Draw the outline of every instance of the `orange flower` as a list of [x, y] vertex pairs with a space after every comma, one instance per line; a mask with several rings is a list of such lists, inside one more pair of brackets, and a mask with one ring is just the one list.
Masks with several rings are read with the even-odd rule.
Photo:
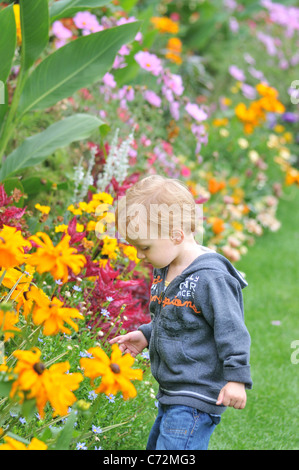
[[70, 334], [71, 330], [63, 325], [65, 322], [72, 327], [75, 331], [78, 331], [78, 325], [72, 320], [73, 318], [84, 319], [77, 309], [63, 307], [63, 302], [54, 296], [51, 300], [39, 289], [33, 286], [27, 294], [27, 299], [35, 302], [33, 309], [32, 316], [33, 322], [37, 325], [43, 325], [43, 334], [46, 336], [55, 335], [61, 332], [66, 334]]
[[182, 62], [182, 58], [180, 56], [180, 55], [182, 51], [182, 43], [180, 39], [175, 37], [169, 39], [166, 48], [167, 48], [167, 52], [165, 55], [166, 58], [172, 62], [178, 64], [179, 66]]
[[63, 283], [66, 283], [68, 279], [68, 267], [77, 275], [79, 274], [86, 262], [86, 258], [82, 255], [77, 253], [77, 249], [69, 246], [70, 236], [68, 235], [64, 235], [61, 241], [55, 247], [49, 237], [46, 233], [39, 232], [34, 236], [29, 238], [38, 245], [37, 251], [28, 258], [28, 263], [37, 267], [35, 268], [39, 273], [50, 272], [56, 280], [62, 280]]
[[67, 374], [70, 367], [69, 361], [52, 365], [48, 370], [40, 360], [41, 352], [37, 347], [30, 351], [26, 351], [18, 350], [13, 353], [16, 358], [17, 356], [18, 361], [13, 371], [17, 378], [13, 383], [12, 388], [10, 393], [10, 397], [15, 396], [16, 392], [21, 393], [26, 393], [26, 398], [31, 399], [36, 399], [36, 406], [42, 419], [45, 414], [44, 409], [48, 401], [54, 409], [53, 416], [65, 416], [68, 412], [68, 407], [72, 405], [76, 400], [75, 396], [72, 392], [78, 389], [80, 383], [83, 379], [83, 375], [79, 373]]
[[23, 264], [25, 262], [26, 256], [24, 252], [24, 247], [30, 248], [31, 244], [26, 240], [22, 236], [21, 232], [14, 227], [4, 225], [2, 230], [0, 230], [0, 263], [2, 268], [7, 269]]
[[153, 17], [152, 16], [151, 21], [154, 25], [159, 31], [161, 33], [166, 33], [177, 34], [179, 30], [179, 26], [178, 24], [167, 17]]
[[210, 193], [213, 194], [214, 194], [220, 191], [225, 188], [226, 185], [224, 181], [220, 182], [217, 182], [217, 180], [213, 178], [212, 177], [209, 181], [209, 186], [208, 188]]
[[182, 51], [182, 42], [179, 38], [175, 37], [169, 39], [166, 48], [167, 46], [167, 49], [175, 53], [180, 54]]
[[4, 438], [5, 444], [0, 444], [0, 450], [40, 450], [47, 450], [48, 446], [43, 442], [35, 438], [33, 438], [26, 448], [25, 444], [13, 438], [8, 436], [4, 436]]
[[175, 53], [170, 51], [165, 54], [166, 59], [170, 60], [172, 62], [178, 64], [176, 65], [181, 65], [182, 63], [182, 59], [179, 55]]
[[18, 324], [19, 318], [18, 314], [14, 311], [6, 311], [0, 310], [0, 332], [5, 334], [4, 335], [4, 342], [8, 341], [10, 338], [14, 337], [14, 331], [20, 331], [20, 329], [14, 326], [17, 322]]
[[240, 121], [244, 124], [244, 130], [246, 134], [251, 134], [256, 126], [259, 125], [260, 119], [264, 119], [264, 115], [261, 111], [261, 108], [257, 106], [257, 105], [253, 103], [247, 109], [245, 104], [244, 103], [240, 103], [235, 107], [235, 112]]
[[85, 376], [90, 378], [92, 382], [98, 377], [103, 377], [99, 387], [95, 389], [96, 394], [103, 392], [107, 395], [115, 394], [120, 390], [123, 394], [124, 400], [135, 397], [137, 393], [135, 388], [129, 380], [142, 380], [142, 369], [130, 369], [134, 362], [133, 358], [130, 354], [126, 354], [123, 356], [117, 344], [113, 344], [112, 347], [111, 360], [102, 349], [98, 347], [91, 348], [87, 351], [94, 356], [91, 358], [84, 358], [80, 360], [80, 364], [84, 371]]
[[219, 235], [221, 233], [225, 230], [224, 222], [223, 220], [219, 218], [215, 218], [213, 221], [212, 225], [212, 229], [215, 235]]

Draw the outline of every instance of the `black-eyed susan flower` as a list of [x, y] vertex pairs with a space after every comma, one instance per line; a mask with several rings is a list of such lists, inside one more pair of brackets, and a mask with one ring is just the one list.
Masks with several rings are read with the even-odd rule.
[[68, 235], [64, 235], [61, 241], [55, 246], [50, 238], [46, 233], [39, 232], [35, 235], [30, 237], [30, 240], [34, 242], [38, 245], [37, 251], [28, 257], [28, 263], [36, 267], [38, 273], [50, 272], [56, 280], [60, 279], [64, 283], [66, 283], [68, 279], [68, 267], [72, 270], [74, 274], [78, 275], [86, 263], [86, 258], [82, 255], [77, 253], [77, 249], [69, 246], [70, 236]]
[[79, 319], [83, 320], [84, 318], [77, 309], [73, 308], [64, 307], [64, 303], [56, 297], [50, 299], [33, 285], [32, 288], [27, 294], [27, 298], [35, 303], [32, 313], [32, 318], [35, 325], [43, 325], [43, 334], [46, 336], [50, 336], [58, 334], [60, 332], [67, 334], [71, 334], [71, 330], [64, 325], [67, 324], [77, 331], [78, 331], [78, 326], [72, 319]]
[[0, 444], [0, 450], [47, 450], [48, 446], [42, 441], [38, 440], [37, 438], [33, 438], [29, 444], [27, 445], [20, 441], [9, 436], [4, 436], [4, 440], [5, 442], [4, 444]]
[[130, 380], [142, 380], [142, 369], [131, 369], [135, 359], [129, 354], [122, 355], [118, 345], [113, 343], [112, 348], [111, 358], [99, 347], [90, 348], [88, 351], [94, 358], [82, 358], [80, 361], [80, 365], [84, 370], [84, 375], [91, 379], [92, 384], [97, 377], [102, 377], [101, 383], [95, 390], [96, 393], [105, 393], [107, 396], [114, 395], [119, 391], [121, 391], [125, 400], [136, 396], [137, 392]]
[[13, 383], [9, 397], [13, 397], [17, 394], [28, 399], [35, 399], [37, 408], [42, 419], [45, 415], [44, 408], [49, 401], [53, 409], [53, 416], [64, 416], [68, 414], [68, 409], [77, 400], [73, 392], [78, 389], [80, 382], [84, 379], [81, 373], [68, 373], [70, 366], [68, 361], [52, 365], [48, 370], [45, 365], [41, 360], [41, 352], [37, 347], [29, 351], [16, 350], [13, 354], [18, 360], [13, 372], [17, 378]]

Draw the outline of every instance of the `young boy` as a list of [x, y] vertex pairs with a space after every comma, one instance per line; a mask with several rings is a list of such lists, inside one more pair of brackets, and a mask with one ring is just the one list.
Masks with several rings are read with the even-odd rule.
[[154, 268], [150, 303], [151, 323], [140, 326], [137, 330], [110, 340], [119, 344], [121, 350], [135, 356], [148, 347], [150, 356], [152, 374], [159, 384], [158, 399], [158, 415], [150, 433], [147, 450], [207, 450], [210, 437], [227, 406], [243, 409], [246, 403], [246, 388], [252, 388], [249, 361], [250, 337], [244, 323], [243, 302], [241, 289], [248, 285], [240, 274], [225, 257], [198, 244], [193, 237], [196, 227], [195, 202], [187, 187], [177, 180], [154, 175], [143, 179], [128, 190], [125, 197], [119, 201], [116, 213], [116, 225], [118, 230], [130, 244], [136, 247], [138, 258], [152, 264]]

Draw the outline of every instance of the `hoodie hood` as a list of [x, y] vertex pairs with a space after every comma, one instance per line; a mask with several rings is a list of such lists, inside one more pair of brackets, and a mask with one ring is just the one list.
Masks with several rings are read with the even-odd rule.
[[[241, 288], [245, 288], [248, 284], [244, 278], [238, 270], [233, 266], [229, 260], [220, 254], [219, 254], [211, 250], [204, 254], [197, 257], [178, 277], [179, 279], [184, 278], [202, 270], [206, 271], [208, 270], [219, 273], [219, 275], [228, 274], [234, 277], [239, 283]], [[168, 267], [166, 269], [166, 274], [167, 276]], [[163, 270], [157, 270], [157, 272], [161, 271], [161, 274]]]

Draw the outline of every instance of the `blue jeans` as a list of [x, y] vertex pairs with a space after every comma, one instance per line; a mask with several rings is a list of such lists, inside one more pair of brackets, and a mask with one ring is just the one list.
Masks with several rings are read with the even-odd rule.
[[159, 402], [158, 410], [158, 414], [150, 433], [146, 449], [149, 450], [207, 450], [210, 438], [216, 426], [220, 421], [220, 416], [208, 414], [188, 406], [176, 405], [161, 405]]

